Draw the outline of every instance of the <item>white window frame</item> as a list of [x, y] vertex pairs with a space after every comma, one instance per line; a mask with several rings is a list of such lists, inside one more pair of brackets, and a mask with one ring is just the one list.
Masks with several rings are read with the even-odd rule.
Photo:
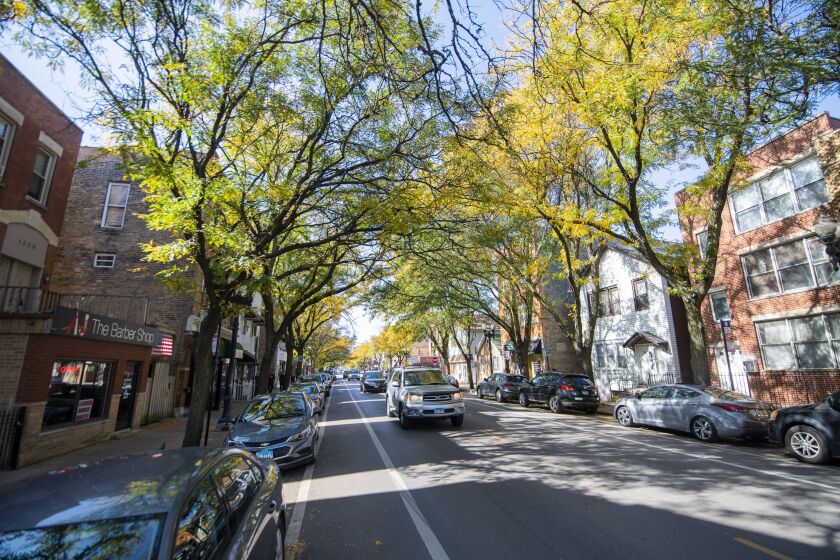
[[[695, 238], [701, 258], [706, 258], [706, 250], [708, 243], [708, 229], [703, 230], [699, 231], [695, 234]], [[700, 236], [705, 234], [706, 238], [706, 244], [701, 243]]]
[[[29, 187], [29, 181], [26, 185], [27, 191], [26, 198], [42, 206], [46, 206], [46, 202], [49, 194], [56, 164], [58, 157], [55, 153], [42, 143], [39, 143], [36, 151], [42, 151], [50, 158], [47, 165], [46, 176], [44, 177], [44, 185], [39, 198], [36, 198], [30, 195], [28, 191]], [[30, 182], [31, 180], [31, 174], [35, 174], [34, 165], [30, 175]]]
[[722, 293], [727, 302], [727, 306], [729, 309], [730, 321], [732, 313], [731, 308], [729, 305], [728, 297], [725, 289], [717, 289], [715, 290], [710, 290], [708, 294], [709, 302], [712, 314], [713, 320], [717, 323], [722, 319], [717, 316], [713, 302], [712, 297]]
[[[762, 299], [812, 290], [827, 286], [837, 284], [837, 280], [822, 284], [819, 281], [813, 256], [810, 249], [810, 240], [815, 239], [812, 237], [806, 237], [767, 247], [761, 249], [740, 255], [743, 272], [750, 300]], [[780, 274], [780, 270], [775, 252], [777, 248], [798, 243], [803, 246], [811, 274], [813, 285], [789, 290], [785, 290], [782, 281]], [[774, 293], [756, 296], [752, 292], [752, 288], [746, 264], [746, 257], [764, 251], [769, 251], [774, 272], [779, 290]]]
[[[95, 253], [93, 261], [93, 267], [100, 269], [114, 269], [116, 262], [116, 254], [108, 253]], [[105, 264], [100, 264], [100, 259], [104, 259], [110, 258], [110, 266]]]
[[[125, 217], [127, 212], [127, 208], [131, 187], [130, 183], [109, 182], [104, 206], [100, 224], [101, 228], [115, 230], [124, 228]], [[121, 205], [111, 204], [112, 187], [116, 185], [126, 186], [128, 190], [126, 197], [125, 205]], [[106, 224], [106, 220], [109, 208], [122, 208], [122, 217], [119, 226], [110, 226]]]
[[13, 120], [8, 118], [2, 113], [0, 113], [0, 121], [7, 125], [6, 137], [2, 139], [3, 141], [2, 149], [0, 149], [0, 181], [3, 178], [14, 137], [17, 126]]
[[[650, 286], [648, 280], [644, 276], [639, 278], [636, 278], [631, 281], [631, 285], [633, 293], [633, 307], [635, 312], [642, 312], [649, 311], [651, 306], [650, 295]], [[645, 289], [644, 295], [646, 299], [646, 306], [640, 309], [638, 303], [639, 294], [637, 292], [637, 284], [644, 284]]]
[[[814, 208], [801, 209], [794, 184], [791, 168], [811, 158], [817, 158], [815, 151], [810, 150], [794, 161], [787, 163], [780, 169], [775, 169], [754, 180], [744, 188], [731, 193], [728, 197], [728, 204], [733, 225], [736, 235], [774, 223]], [[765, 206], [765, 201], [758, 186], [760, 182], [779, 172], [783, 173], [794, 210], [792, 214], [768, 221]], [[732, 199], [736, 194], [749, 189], [755, 189], [761, 219], [761, 223], [753, 228], [741, 229], [737, 218]], [[822, 180], [826, 190], [824, 173]], [[824, 172], [820, 164], [820, 173]]]
[[[765, 345], [761, 341], [759, 333], [758, 325], [764, 323], [772, 323], [781, 321], [785, 321], [789, 344], [795, 361], [797, 365], [791, 369], [798, 370], [802, 369], [807, 371], [816, 370], [833, 370], [838, 368], [838, 360], [840, 358], [834, 348], [834, 344], [839, 339], [833, 339], [828, 323], [828, 314], [818, 314], [816, 315], [807, 315], [754, 322], [756, 337], [762, 357], [762, 361], [765, 370], [774, 371], [785, 371], [768, 367], [764, 350]], [[826, 334], [826, 341], [832, 356], [834, 362], [831, 366], [824, 368], [801, 368], [799, 364], [799, 356], [796, 350], [796, 343], [792, 325], [792, 320], [813, 318], [818, 317], [822, 319], [822, 323]]]

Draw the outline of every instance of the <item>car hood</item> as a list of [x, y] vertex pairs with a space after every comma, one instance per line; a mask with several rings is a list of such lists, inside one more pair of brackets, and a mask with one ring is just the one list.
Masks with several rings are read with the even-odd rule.
[[261, 443], [274, 441], [286, 438], [302, 431], [309, 425], [310, 421], [305, 415], [301, 417], [282, 418], [269, 421], [264, 423], [238, 422], [231, 431], [229, 437], [233, 441], [244, 441]]
[[813, 403], [815, 404], [810, 404], [787, 407], [780, 410], [779, 411], [780, 414], [787, 414], [812, 411], [824, 403]]
[[415, 386], [409, 386], [404, 388], [406, 392], [409, 392], [417, 394], [433, 394], [446, 393], [453, 394], [461, 392], [458, 389], [447, 383], [442, 384]]

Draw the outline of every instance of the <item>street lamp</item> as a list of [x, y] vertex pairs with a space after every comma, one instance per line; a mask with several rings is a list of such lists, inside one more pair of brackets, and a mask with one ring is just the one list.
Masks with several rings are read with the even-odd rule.
[[484, 329], [485, 339], [490, 341], [488, 344], [489, 358], [489, 362], [490, 368], [489, 375], [492, 376], [494, 368], [493, 367], [492, 341], [495, 337], [496, 330], [494, 326], [492, 329]]
[[825, 250], [834, 271], [840, 270], [840, 223], [827, 207], [821, 207], [813, 226], [814, 231], [825, 245]]

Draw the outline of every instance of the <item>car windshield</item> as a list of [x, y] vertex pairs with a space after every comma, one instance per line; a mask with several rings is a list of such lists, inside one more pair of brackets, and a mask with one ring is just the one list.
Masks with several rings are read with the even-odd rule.
[[0, 558], [71, 558], [76, 559], [115, 558], [134, 560], [148, 560], [156, 555], [160, 537], [163, 518], [159, 516], [145, 516], [118, 519], [86, 522], [4, 532], [0, 533]]
[[272, 420], [284, 418], [297, 417], [305, 415], [306, 409], [305, 402], [299, 396], [291, 395], [283, 395], [270, 398], [257, 400], [249, 404], [242, 416], [242, 421], [259, 424], [269, 422]]
[[380, 379], [384, 378], [383, 374], [379, 372], [371, 372], [366, 374], [365, 375], [365, 379]]
[[717, 387], [710, 386], [705, 388], [703, 391], [708, 394], [716, 398], [733, 401], [756, 401], [753, 398], [736, 392], [727, 390]]
[[436, 385], [434, 384], [448, 384], [439, 370], [420, 370], [418, 371], [405, 371], [403, 375], [405, 386]]
[[577, 387], [589, 387], [593, 385], [590, 379], [584, 376], [569, 376], [564, 379], [564, 382], [570, 385]]

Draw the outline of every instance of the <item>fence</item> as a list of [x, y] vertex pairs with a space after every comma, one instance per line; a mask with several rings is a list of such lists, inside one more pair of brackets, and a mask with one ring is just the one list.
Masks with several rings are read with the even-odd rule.
[[235, 379], [233, 386], [233, 400], [250, 400], [254, 397], [255, 385], [253, 380], [247, 380]]
[[633, 392], [638, 389], [664, 384], [671, 384], [680, 382], [679, 378], [674, 371], [656, 372], [642, 372], [635, 369], [628, 368], [626, 369], [598, 369], [595, 374], [596, 379], [601, 386], [609, 391], [609, 399], [619, 395]]
[[0, 412], [0, 470], [8, 470], [15, 469], [17, 465], [17, 461], [25, 414], [26, 407], [17, 407]]
[[18, 314], [27, 313], [45, 313], [51, 311], [57, 306], [62, 306], [118, 319], [144, 324], [148, 318], [149, 304], [149, 297], [113, 295], [87, 294], [62, 294], [34, 287], [14, 286], [0, 286], [0, 313]]

